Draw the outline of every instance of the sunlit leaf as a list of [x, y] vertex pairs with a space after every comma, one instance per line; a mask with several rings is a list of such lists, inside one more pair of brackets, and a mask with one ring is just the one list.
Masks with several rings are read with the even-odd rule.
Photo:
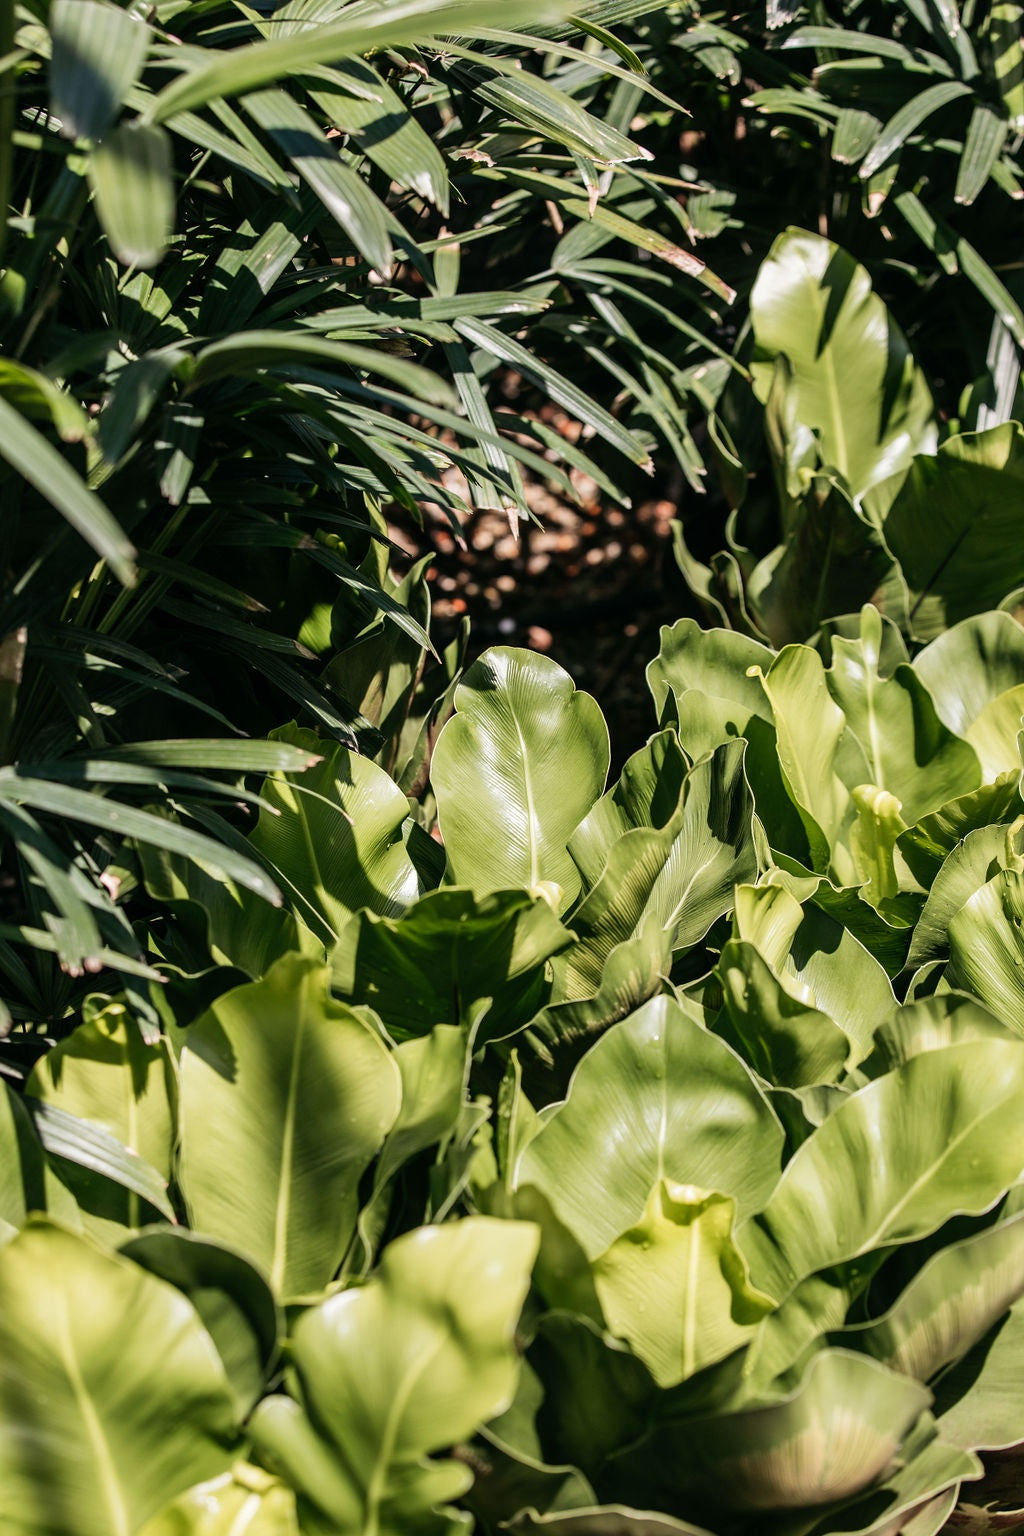
[[576, 1069], [564, 1104], [549, 1112], [539, 1133], [529, 1142], [514, 1171], [516, 1185], [534, 1184], [547, 1196], [554, 1210], [593, 1259], [642, 1218], [652, 1188], [660, 1177], [733, 1197], [741, 1214], [763, 1205], [777, 1181], [782, 1144], [782, 1131], [747, 1068], [724, 1043], [700, 1028], [672, 1000], [658, 997], [606, 1032], [590, 1049]]
[[228, 1464], [235, 1417], [226, 1379], [211, 1339], [183, 1295], [137, 1266], [59, 1228], [37, 1222], [0, 1251], [0, 1411], [5, 1431], [0, 1437], [0, 1518], [13, 1536], [133, 1536], [143, 1521], [198, 1479], [219, 1474]]
[[179, 1181], [195, 1228], [216, 1234], [262, 1265], [278, 1294], [293, 1295], [325, 1286], [338, 1268], [354, 1231], [359, 1202], [358, 1183], [398, 1114], [401, 1090], [398, 1070], [379, 1038], [354, 1013], [326, 996], [327, 971], [294, 955], [280, 960], [263, 980], [228, 992], [185, 1035], [181, 1052]]

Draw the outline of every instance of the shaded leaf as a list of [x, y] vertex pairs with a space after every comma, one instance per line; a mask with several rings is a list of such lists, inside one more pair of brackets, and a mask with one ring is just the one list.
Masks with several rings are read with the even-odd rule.
[[951, 1244], [932, 1256], [883, 1317], [856, 1329], [848, 1329], [842, 1342], [859, 1346], [894, 1370], [928, 1383], [945, 1366], [954, 1365], [980, 1340], [1024, 1293], [1024, 1215], [996, 1225], [960, 1243]]
[[120, 262], [144, 268], [155, 266], [166, 250], [174, 225], [174, 191], [170, 140], [163, 129], [143, 122], [126, 122], [105, 137], [89, 158], [88, 175], [101, 225]]
[[641, 1221], [624, 1233], [592, 1264], [594, 1283], [609, 1330], [629, 1343], [661, 1387], [671, 1387], [747, 1343], [761, 1317], [775, 1304], [751, 1287], [742, 1255], [731, 1240], [735, 1208], [733, 1200], [663, 1179], [655, 1186]]
[[1024, 1166], [1024, 1128], [1014, 1107], [1024, 1078], [1024, 1044], [994, 1039], [960, 1044], [918, 1055], [845, 1100], [796, 1152], [762, 1212], [740, 1231], [739, 1243], [750, 1259], [753, 1283], [782, 1299], [803, 1277], [896, 1243], [927, 1235], [955, 1214], [984, 1212], [1019, 1176]]
[[421, 882], [402, 837], [409, 810], [408, 801], [388, 775], [371, 761], [336, 744], [323, 741], [311, 731], [290, 726], [277, 731], [274, 738], [321, 755], [320, 763], [300, 775], [276, 773], [265, 781], [261, 795], [266, 805], [249, 841], [271, 864], [292, 896], [301, 919], [328, 945], [337, 939], [350, 913], [364, 907], [385, 915], [397, 915], [421, 894]]
[[662, 1177], [733, 1197], [741, 1214], [762, 1205], [777, 1180], [783, 1132], [746, 1067], [723, 1042], [698, 1027], [673, 1000], [658, 997], [604, 1033], [576, 1067], [565, 1103], [553, 1108], [520, 1157], [513, 1176], [516, 1186], [535, 1185], [546, 1195], [556, 1213], [592, 1259], [641, 1219], [652, 1187]]
[[51, 504], [110, 567], [124, 585], [135, 583], [134, 547], [100, 498], [92, 492], [61, 455], [6, 399], [0, 398], [0, 455]]
[[[815, 435], [823, 464], [841, 473], [857, 507], [874, 490], [906, 471], [914, 454], [928, 451], [935, 444], [934, 408], [924, 376], [916, 366], [902, 334], [871, 287], [869, 274], [839, 247], [817, 235], [793, 229], [779, 236], [761, 267], [750, 297], [755, 346], [751, 367], [755, 392], [763, 402], [768, 399], [776, 356], [788, 359], [797, 417], [805, 434]], [[891, 500], [891, 487], [883, 495]]]
[[572, 940], [544, 898], [521, 892], [496, 892], [478, 899], [466, 890], [447, 888], [426, 894], [399, 919], [379, 918], [368, 912], [356, 913], [345, 930], [332, 957], [334, 988], [339, 995], [373, 1007], [395, 1039], [426, 1035], [436, 1024], [469, 1026], [471, 1020], [480, 1023], [480, 1003], [491, 999], [478, 1039], [502, 1037], [529, 1021], [551, 992], [545, 977], [545, 962]]
[[47, 17], [53, 44], [50, 83], [52, 109], [67, 137], [94, 139], [101, 137], [119, 114], [127, 94], [142, 71], [151, 34], [148, 26], [137, 16], [101, 0], [54, 0]]
[[186, 1032], [181, 1052], [179, 1181], [194, 1227], [215, 1233], [264, 1267], [277, 1294], [292, 1295], [325, 1287], [338, 1268], [355, 1229], [359, 1181], [399, 1113], [401, 1087], [398, 1069], [373, 1031], [351, 1011], [327, 997], [327, 970], [296, 955], [279, 960], [263, 980], [227, 992]]
[[870, 1358], [834, 1348], [815, 1354], [800, 1384], [784, 1397], [766, 1404], [658, 1428], [632, 1455], [630, 1467], [615, 1468], [625, 1488], [649, 1477], [650, 1494], [677, 1503], [682, 1496], [698, 1518], [721, 1510], [762, 1512], [804, 1509], [851, 1497], [892, 1470], [902, 1441], [931, 1400], [922, 1384], [894, 1374]]
[[[752, 828], [752, 805], [744, 772], [744, 742], [722, 745], [682, 777], [679, 748], [672, 737], [656, 737], [627, 764], [622, 784], [597, 806], [595, 819], [585, 821], [571, 840], [570, 851], [581, 859], [588, 875], [600, 869], [599, 877], [571, 918], [581, 942], [556, 963], [556, 997], [573, 999], [598, 990], [606, 963], [617, 946], [636, 938], [651, 944], [655, 928], [666, 932], [673, 949], [689, 948], [705, 936], [715, 920], [731, 908], [735, 884], [755, 877], [757, 864]], [[608, 846], [605, 840], [619, 825], [628, 828]], [[650, 794], [637, 793], [643, 780]]]
[[432, 1509], [464, 1494], [473, 1476], [455, 1461], [426, 1461], [426, 1456], [464, 1439], [511, 1404], [519, 1371], [513, 1336], [528, 1286], [536, 1245], [535, 1231], [526, 1224], [471, 1217], [444, 1227], [424, 1227], [390, 1244], [374, 1277], [363, 1286], [342, 1292], [304, 1313], [295, 1327], [289, 1383], [298, 1401], [277, 1396], [263, 1400], [250, 1422], [254, 1441], [282, 1467], [300, 1494], [300, 1502], [348, 1529], [372, 1529], [385, 1536], [422, 1528]]
[[268, 1283], [251, 1264], [230, 1248], [185, 1229], [149, 1228], [122, 1244], [120, 1252], [144, 1269], [177, 1288], [189, 1299], [214, 1342], [232, 1388], [240, 1418], [246, 1416], [262, 1393], [276, 1350], [281, 1323]]
[[221, 1473], [228, 1463], [235, 1419], [229, 1389], [213, 1344], [187, 1299], [137, 1266], [57, 1227], [37, 1222], [0, 1251], [0, 1412], [5, 1428], [0, 1438], [0, 1520], [14, 1536], [134, 1536], [141, 1523], [196, 1480]]
[[[998, 605], [1004, 595], [1024, 582], [1024, 558], [1017, 558], [1020, 488], [1024, 475], [1024, 431], [1018, 423], [1008, 422], [985, 431], [948, 438], [933, 457], [923, 452], [915, 461], [883, 524], [886, 542], [901, 566], [912, 597], [910, 616], [913, 633], [920, 639], [932, 639], [943, 629]], [[956, 649], [993, 643], [988, 630], [956, 638]], [[952, 681], [936, 693], [959, 691]]]

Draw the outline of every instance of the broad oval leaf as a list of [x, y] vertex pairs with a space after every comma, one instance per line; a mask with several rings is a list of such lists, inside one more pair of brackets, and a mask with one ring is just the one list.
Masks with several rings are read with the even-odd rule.
[[168, 1088], [170, 1065], [165, 1044], [147, 1045], [122, 1004], [114, 1003], [76, 1029], [37, 1062], [27, 1084], [27, 1091], [43, 1102], [85, 1120], [95, 1121], [105, 1126], [111, 1134], [168, 1178], [173, 1136], [173, 1120]]
[[255, 894], [196, 859], [186, 859], [163, 849], [140, 844], [136, 852], [148, 893], [159, 902], [179, 911], [182, 928], [194, 918], [201, 926], [205, 944], [214, 963], [239, 970], [256, 980], [281, 956], [294, 950], [322, 960], [325, 947], [319, 938], [288, 909], [260, 900]]
[[939, 1370], [958, 1361], [980, 1340], [1024, 1293], [1024, 1213], [935, 1253], [882, 1318], [847, 1332], [843, 1340], [861, 1348], [893, 1369], [927, 1383]]
[[0, 1244], [12, 1237], [32, 1212], [47, 1212], [70, 1227], [79, 1228], [80, 1220], [75, 1201], [48, 1164], [39, 1135], [22, 1095], [0, 1081]]
[[942, 632], [919, 652], [911, 664], [928, 689], [939, 717], [952, 732], [964, 737], [985, 705], [1019, 684], [1024, 676], [1024, 629], [1007, 612], [991, 611], [962, 620]]
[[637, 1440], [645, 1431], [658, 1390], [648, 1369], [626, 1345], [612, 1337], [600, 1324], [576, 1311], [555, 1310], [540, 1317], [529, 1359], [544, 1387], [544, 1404], [539, 1418], [546, 1445], [558, 1461], [575, 1465], [593, 1482], [599, 1480], [608, 1459], [616, 1450]]
[[516, 1186], [535, 1184], [592, 1259], [642, 1218], [651, 1188], [663, 1177], [735, 1198], [741, 1216], [763, 1205], [777, 1180], [783, 1141], [782, 1130], [748, 1069], [726, 1044], [701, 1028], [672, 1000], [657, 997], [603, 1035], [583, 1058], [574, 1073], [565, 1102], [549, 1111], [539, 1132], [525, 1148], [513, 1173]]
[[1018, 537], [1020, 495], [1024, 472], [1024, 430], [1018, 422], [1006, 422], [988, 430], [951, 437], [931, 456], [921, 452], [885, 518], [884, 537], [902, 570], [912, 598], [912, 631], [918, 639], [932, 639], [945, 627], [999, 605], [1003, 596], [1024, 582], [1024, 558]]
[[1002, 1322], [941, 1379], [936, 1388], [936, 1412], [942, 1433], [959, 1446], [981, 1450], [1005, 1448], [1024, 1444], [1024, 1416], [1021, 1409], [1020, 1383], [1024, 1372], [1024, 1300], [1016, 1302]]
[[[87, 1229], [117, 1241], [116, 1228], [108, 1230], [108, 1220], [134, 1229], [157, 1212], [174, 1222], [176, 1216], [167, 1194], [174, 1132], [170, 1093], [171, 1067], [165, 1044], [146, 1045], [124, 1006], [114, 1002], [84, 1022], [36, 1063], [26, 1085], [36, 1132], [82, 1211]], [[51, 1201], [48, 1208], [53, 1216], [60, 1213]]]
[[426, 1035], [435, 1025], [463, 1025], [480, 1020], [480, 1002], [493, 999], [477, 1040], [502, 1037], [529, 1022], [550, 995], [550, 982], [545, 980], [546, 960], [571, 942], [571, 933], [559, 922], [545, 898], [522, 891], [498, 891], [478, 899], [465, 889], [445, 888], [427, 893], [399, 919], [382, 917], [363, 911], [352, 918], [332, 956], [334, 990], [338, 995], [374, 1008], [395, 1040]]
[[977, 1478], [982, 1466], [978, 1458], [939, 1437], [930, 1414], [924, 1413], [904, 1440], [889, 1472], [837, 1506], [832, 1504], [807, 1511], [794, 1511], [790, 1518], [779, 1521], [780, 1528], [791, 1532], [794, 1527], [806, 1536], [894, 1536], [936, 1536], [956, 1498], [961, 1480]]
[[805, 1276], [890, 1245], [927, 1235], [955, 1214], [977, 1214], [987, 1209], [1020, 1175], [1024, 1165], [1024, 1126], [1019, 1111], [1024, 1085], [1024, 1042], [994, 1039], [974, 1041], [921, 1054], [857, 1092], [840, 1105], [794, 1154], [765, 1209], [740, 1231], [739, 1244], [750, 1257], [753, 1282], [781, 1299]]
[[427, 1036], [412, 1038], [395, 1046], [394, 1057], [402, 1079], [402, 1103], [400, 1113], [389, 1133], [375, 1167], [371, 1195], [359, 1215], [358, 1233], [363, 1253], [352, 1252], [346, 1259], [346, 1275], [360, 1274], [371, 1265], [389, 1213], [392, 1182], [416, 1154], [457, 1134], [465, 1096], [468, 1052], [473, 1049], [463, 1028], [438, 1024]]
[[[916, 671], [908, 665], [898, 665], [889, 677], [880, 674], [882, 619], [877, 609], [868, 605], [861, 612], [861, 635], [855, 640], [836, 635], [832, 639], [832, 665], [826, 675], [830, 692], [842, 710], [849, 729], [857, 739], [865, 756], [869, 784], [885, 789], [898, 798], [903, 819], [912, 824], [950, 800], [977, 789], [982, 779], [973, 747], [953, 733], [940, 721], [932, 700]], [[1016, 759], [1016, 728], [1012, 740]]]
[[1016, 1033], [1024, 1035], [1024, 944], [1021, 927], [1024, 916], [1024, 873], [1016, 869], [1001, 869], [969, 897], [948, 922], [949, 961], [945, 978], [951, 987], [969, 991]]
[[[830, 694], [821, 657], [805, 645], [789, 645], [779, 652], [761, 681], [774, 715], [779, 764], [786, 789], [803, 823], [813, 868], [822, 873], [831, 872], [844, 886], [858, 883], [852, 860], [843, 842], [853, 816], [849, 782], [849, 764], [842, 751], [847, 733], [845, 716]], [[852, 775], [855, 783], [867, 781], [867, 767], [859, 753], [858, 771]]]
[[610, 754], [607, 726], [594, 699], [575, 689], [568, 674], [551, 659], [522, 649], [493, 647], [467, 671], [455, 694], [456, 715], [444, 726], [435, 749], [431, 773], [451, 881], [471, 888], [478, 895], [514, 886], [534, 889], [547, 882], [559, 886], [559, 910], [565, 910], [580, 890], [580, 876], [567, 850], [568, 839], [604, 789]]
[[600, 801], [570, 840], [570, 850], [588, 880], [599, 870], [595, 884], [571, 917], [580, 942], [555, 965], [558, 998], [576, 998], [598, 991], [607, 961], [617, 946], [660, 928], [673, 948], [689, 948], [705, 936], [715, 920], [730, 909], [736, 884], [754, 878], [758, 868], [753, 836], [753, 806], [744, 770], [745, 742], [724, 743], [686, 773], [681, 750], [671, 732], [656, 736], [627, 763], [621, 783]]
[[783, 987], [806, 1006], [818, 1009], [836, 1023], [853, 1044], [855, 1061], [869, 1053], [879, 1021], [890, 1013], [896, 1002], [891, 983], [883, 966], [853, 933], [810, 900], [803, 909], [783, 887], [763, 886], [756, 889], [738, 888], [736, 895], [735, 928], [739, 939], [751, 943], [766, 957]]
[[145, 1525], [138, 1536], [300, 1536], [293, 1491], [263, 1469], [244, 1463], [234, 1462], [230, 1471], [191, 1488]]
[[1001, 774], [992, 783], [983, 785], [976, 791], [946, 803], [939, 811], [923, 819], [898, 837], [897, 850], [923, 888], [930, 888], [936, 879], [944, 862], [971, 833], [991, 829], [993, 824], [1010, 821], [1024, 809], [1020, 793], [1020, 770]]
[[[176, 1219], [169, 1197], [166, 1177], [125, 1145], [99, 1122], [82, 1119], [53, 1104], [25, 1099], [36, 1133], [56, 1172], [73, 1193], [74, 1216], [71, 1224], [77, 1228], [80, 1216], [89, 1211], [94, 1219], [86, 1222], [101, 1236], [120, 1237], [119, 1227], [138, 1219], [145, 1208], [130, 1199], [125, 1203], [124, 1195], [139, 1197], [170, 1222]], [[47, 1207], [51, 1215], [67, 1222], [66, 1208], [49, 1195]], [[115, 1221], [113, 1233], [105, 1227], [108, 1215]]]
[[749, 738], [751, 722], [759, 718], [771, 725], [771, 708], [752, 669], [758, 667], [765, 673], [774, 658], [770, 648], [740, 633], [722, 629], [703, 630], [693, 619], [682, 619], [661, 631], [659, 655], [647, 667], [647, 680], [660, 720], [676, 724], [681, 744], [694, 760], [716, 745], [738, 735]]
[[905, 473], [914, 455], [931, 450], [936, 440], [933, 402], [924, 376], [916, 366], [904, 338], [879, 297], [872, 290], [869, 275], [847, 252], [820, 236], [792, 228], [776, 239], [751, 292], [751, 319], [755, 345], [751, 368], [757, 397], [766, 402], [771, 391], [775, 358], [786, 357], [792, 374], [787, 389], [795, 397], [797, 417], [805, 431], [816, 434], [823, 462], [843, 475], [857, 505], [885, 482]]
[[996, 1017], [967, 994], [949, 991], [920, 999], [897, 1008], [880, 1026], [876, 1033], [874, 1052], [863, 1068], [869, 1077], [878, 1076], [925, 1052], [972, 1040], [1013, 1039], [1015, 1032], [998, 1021]]
[[30, 1226], [0, 1252], [0, 1525], [13, 1536], [134, 1536], [141, 1523], [197, 1480], [226, 1471], [235, 1423], [232, 1397], [213, 1343], [185, 1296], [141, 1268], [59, 1228], [40, 1222]]
[[837, 1082], [850, 1056], [850, 1041], [837, 1024], [824, 1013], [791, 995], [752, 944], [730, 940], [723, 948], [716, 972], [722, 984], [726, 1012], [736, 1041], [753, 1068], [770, 1083], [779, 1087], [797, 1088]]
[[627, 1340], [661, 1387], [673, 1386], [749, 1342], [758, 1322], [775, 1304], [750, 1286], [745, 1261], [731, 1238], [735, 1209], [733, 1200], [662, 1179], [654, 1189], [641, 1221], [619, 1237], [592, 1265], [595, 1287], [610, 1333]]
[[[666, 989], [664, 979], [672, 967], [671, 935], [654, 921], [645, 922], [637, 934], [614, 946], [603, 960], [599, 981], [594, 989], [584, 986], [584, 995], [550, 1003], [530, 1023], [531, 1039], [556, 1044], [598, 1035], [603, 1029], [633, 1013], [642, 1003]], [[578, 980], [579, 970], [557, 960], [553, 964], [556, 987], [561, 995], [567, 979]], [[585, 946], [579, 945], [573, 953], [580, 954]]]
[[335, 942], [350, 914], [362, 907], [386, 916], [398, 915], [421, 894], [421, 882], [403, 839], [409, 811], [408, 801], [388, 774], [371, 761], [336, 744], [321, 741], [312, 731], [290, 726], [274, 733], [275, 738], [322, 753], [321, 762], [299, 774], [275, 773], [265, 781], [261, 795], [267, 805], [249, 839], [271, 864], [292, 896], [300, 917], [326, 945]]
[[1004, 773], [1019, 774], [1021, 763], [1019, 740], [1024, 718], [1024, 685], [1017, 685], [989, 701], [980, 712], [968, 730], [965, 738], [977, 754], [985, 783], [995, 782]]
[[277, 1294], [294, 1295], [323, 1288], [336, 1273], [356, 1226], [359, 1181], [399, 1114], [401, 1087], [399, 1071], [382, 1042], [360, 1018], [327, 996], [328, 970], [298, 956], [286, 956], [261, 980], [226, 993], [187, 1031], [180, 1055], [180, 1182], [193, 1226], [231, 1244], [263, 1266]]
[[914, 931], [906, 966], [915, 969], [933, 959], [944, 959], [948, 955], [950, 925], [972, 897], [998, 873], [1006, 842], [1006, 828], [998, 823], [971, 830], [953, 849], [938, 868]]
[[189, 1299], [214, 1342], [233, 1390], [239, 1417], [247, 1415], [262, 1392], [283, 1326], [267, 1282], [255, 1267], [234, 1250], [182, 1228], [157, 1227], [145, 1229], [122, 1245], [119, 1252], [146, 1270], [177, 1288]]
[[835, 1348], [816, 1353], [799, 1385], [789, 1395], [768, 1404], [684, 1421], [657, 1429], [633, 1454], [622, 1479], [626, 1486], [649, 1475], [652, 1493], [665, 1495], [673, 1487], [675, 1500], [684, 1497], [699, 1519], [724, 1510], [758, 1512], [796, 1510], [853, 1497], [892, 1469], [903, 1440], [932, 1399], [922, 1384], [890, 1371], [870, 1357]]
[[666, 730], [654, 736], [628, 759], [616, 784], [595, 803], [572, 835], [569, 849], [589, 888], [595, 887], [614, 844], [628, 832], [638, 827], [663, 828], [672, 820], [679, 808], [689, 764], [674, 731]]
[[460, 1496], [472, 1479], [463, 1464], [423, 1460], [429, 1454], [468, 1438], [479, 1426], [511, 1406], [520, 1369], [514, 1338], [537, 1248], [536, 1229], [525, 1223], [470, 1217], [447, 1226], [421, 1228], [395, 1240], [385, 1252], [377, 1272], [365, 1285], [342, 1292], [303, 1314], [294, 1330], [289, 1383], [298, 1401], [273, 1396], [258, 1406], [249, 1426], [255, 1443], [282, 1467], [304, 1500], [341, 1527], [393, 1536], [418, 1528], [433, 1507]]

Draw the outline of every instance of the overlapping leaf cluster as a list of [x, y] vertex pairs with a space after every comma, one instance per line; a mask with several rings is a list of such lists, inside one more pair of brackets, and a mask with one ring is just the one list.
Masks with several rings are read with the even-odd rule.
[[[453, 522], [482, 506], [525, 517], [523, 466], [571, 495], [571, 472], [586, 472], [616, 496], [615, 475], [538, 417], [499, 407], [490, 376], [516, 369], [533, 402], [554, 401], [642, 476], [652, 446], [550, 361], [533, 328], [559, 295], [531, 232], [558, 202], [566, 225], [590, 219], [588, 189], [649, 152], [587, 107], [600, 83], [626, 77], [666, 102], [605, 27], [600, 5], [571, 20], [563, 0], [448, 5], [420, 0], [386, 8], [311, 0], [265, 10], [165, 0], [142, 15], [106, 0], [59, 0], [45, 8], [0, 4], [0, 466], [5, 528], [0, 600], [0, 793], [5, 889], [0, 965], [11, 1021], [47, 1026], [55, 1035], [85, 996], [80, 974], [113, 965], [134, 984], [147, 981], [143, 949], [103, 875], [127, 826], [152, 847], [205, 854], [226, 875], [277, 896], [231, 846], [243, 774], [272, 766], [235, 739], [262, 735], [298, 709], [325, 737], [375, 754], [404, 667], [421, 668], [429, 607], [422, 568], [392, 581], [384, 507], [418, 518], [425, 502]], [[613, 230], [700, 276], [703, 264], [654, 229], [621, 219]], [[420, 722], [437, 703], [430, 686], [416, 700]]]
[[[607, 732], [598, 707], [550, 660], [510, 648], [490, 651], [464, 675], [432, 760], [443, 855], [385, 769], [335, 743], [309, 769], [271, 774], [252, 841], [292, 900], [280, 910], [170, 854], [142, 854], [141, 875], [179, 917], [165, 932], [164, 1029], [147, 1043], [123, 1004], [106, 1004], [37, 1064], [22, 1096], [5, 1089], [0, 1409], [9, 1428], [1, 1509], [11, 1530], [65, 1530], [74, 1503], [74, 1531], [223, 1532], [244, 1516], [254, 1531], [600, 1530], [818, 1533], [940, 1530], [956, 1505], [992, 1497], [1000, 1456], [1024, 1440], [1020, 1395], [1024, 1045], [1021, 1028], [1020, 627], [1005, 613], [965, 619], [909, 659], [895, 626], [869, 607], [821, 640], [778, 650], [685, 620], [666, 630], [649, 678], [660, 727], [606, 791]], [[216, 971], [188, 974], [187, 957], [202, 928]], [[278, 736], [304, 754], [319, 744], [294, 726]]]
[[[4, 246], [0, 443], [10, 497], [0, 653], [6, 744], [0, 786], [8, 911], [0, 946], [14, 1026], [0, 1078], [0, 1524], [16, 1536], [384, 1536], [530, 1529], [558, 1536], [891, 1536], [1023, 1523], [1024, 1015], [1024, 634], [1018, 624], [1020, 428], [1013, 419], [1019, 314], [993, 199], [1016, 193], [1019, 6], [841, 6], [830, 23], [775, 3], [758, 19], [659, 8], [624, 41], [606, 31], [643, 10], [626, 0], [567, 18], [561, 5], [303, 3], [265, 10], [161, 3], [146, 17], [92, 0], [19, 10], [1, 1], [0, 185], [13, 208]], [[649, 672], [652, 735], [608, 788], [609, 736], [599, 707], [551, 660], [500, 647], [464, 670], [464, 635], [431, 671], [425, 570], [392, 577], [384, 507], [524, 507], [519, 465], [566, 483], [571, 467], [618, 494], [601, 439], [627, 464], [671, 452], [695, 485], [713, 461], [730, 507], [722, 551], [679, 530], [678, 560], [712, 627], [669, 625]], [[922, 251], [982, 295], [989, 357], [953, 424], [934, 406], [944, 382], [894, 278]], [[688, 104], [710, 124], [749, 86], [750, 216], [723, 180], [648, 165], [633, 132], [679, 134], [674, 102], [699, 74]], [[492, 371], [510, 368], [592, 430], [586, 451], [494, 401]], [[750, 331], [729, 334], [725, 286], [677, 243], [686, 232], [720, 240]], [[767, 126], [797, 123], [766, 175]], [[661, 262], [628, 265], [606, 251], [614, 239]], [[592, 380], [609, 374], [621, 391], [612, 415]], [[92, 997], [80, 969], [111, 969]]]
[[[1024, 341], [1024, 292], [1017, 260], [1016, 210], [1022, 186], [1021, 6], [910, 0], [832, 0], [813, 6], [773, 0], [763, 7], [665, 5], [632, 21], [630, 46], [660, 89], [684, 103], [691, 115], [685, 122], [627, 84], [609, 82], [600, 98], [616, 123], [641, 121], [668, 199], [627, 167], [603, 201], [692, 245], [739, 296], [729, 311], [707, 293], [680, 307], [669, 275], [655, 262], [623, 262], [610, 244], [608, 228], [567, 229], [551, 262], [574, 300], [573, 338], [585, 337], [590, 376], [611, 375], [631, 421], [648, 426], [691, 489], [714, 488], [722, 479], [731, 506], [744, 496], [745, 478], [766, 464], [761, 413], [748, 396], [752, 341], [747, 312], [760, 269], [780, 231], [790, 226], [828, 237], [864, 267], [899, 329], [909, 339], [944, 420], [971, 431], [1021, 415], [1019, 351]], [[689, 519], [699, 548], [713, 552], [703, 525], [711, 518], [720, 537], [723, 511], [713, 504]], [[540, 328], [556, 331], [557, 313]]]

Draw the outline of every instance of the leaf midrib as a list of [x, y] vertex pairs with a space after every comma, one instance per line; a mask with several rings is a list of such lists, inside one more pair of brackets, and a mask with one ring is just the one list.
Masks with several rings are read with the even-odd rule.
[[972, 1119], [966, 1127], [951, 1140], [947, 1141], [939, 1158], [913, 1182], [873, 1232], [857, 1250], [857, 1255], [871, 1251], [887, 1231], [891, 1231], [892, 1225], [920, 1189], [935, 1177], [937, 1172], [947, 1164], [951, 1155], [980, 1127], [993, 1111], [991, 1106]]
[[396, 1441], [405, 1409], [416, 1385], [443, 1347], [443, 1340], [438, 1336], [411, 1366], [396, 1390], [381, 1429], [377, 1453], [366, 1487], [367, 1516], [362, 1536], [379, 1536], [380, 1529], [379, 1512], [384, 1499]]
[[271, 1280], [274, 1291], [280, 1295], [283, 1290], [287, 1259], [287, 1242], [291, 1203], [291, 1190], [294, 1156], [295, 1124], [300, 1062], [306, 1021], [304, 1009], [300, 1006], [293, 1042], [292, 1057], [281, 1142], [281, 1157], [275, 1213], [273, 1262], [271, 1268]]
[[520, 747], [524, 791], [528, 821], [530, 866], [529, 886], [536, 886], [540, 880], [533, 789], [529, 764], [527, 744], [515, 710], [510, 704], [509, 714], [517, 735]]
[[115, 1464], [106, 1435], [80, 1368], [72, 1337], [66, 1292], [57, 1297], [53, 1315], [58, 1348], [93, 1454], [93, 1460], [110, 1522], [109, 1536], [130, 1536], [133, 1528], [122, 1494]]
[[[856, 501], [856, 491], [852, 485], [849, 466], [848, 446], [841, 413], [833, 350], [830, 343], [826, 343], [821, 353], [821, 359], [833, 430], [836, 442], [836, 467], [850, 485]], [[826, 312], [820, 302], [821, 286], [809, 281], [810, 306], [819, 318], [819, 336]]]

